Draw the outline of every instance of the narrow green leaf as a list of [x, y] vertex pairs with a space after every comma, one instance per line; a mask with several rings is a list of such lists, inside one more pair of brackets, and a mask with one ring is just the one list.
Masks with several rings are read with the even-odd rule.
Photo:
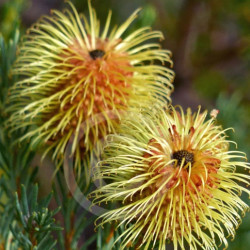
[[30, 205], [31, 203], [30, 208], [31, 212], [36, 211], [37, 207], [37, 203], [38, 189], [38, 184], [35, 184], [33, 190], [32, 188], [31, 197], [31, 201]]
[[46, 243], [48, 242], [50, 234], [50, 232], [47, 232], [43, 238], [37, 246], [37, 248], [38, 250], [42, 250], [45, 249]]
[[15, 194], [16, 208], [20, 219], [23, 226], [26, 227], [26, 223], [24, 219], [20, 204], [18, 199], [18, 195], [16, 192]]
[[21, 185], [21, 203], [23, 207], [24, 213], [25, 215], [29, 217], [30, 214], [29, 213], [28, 199], [27, 198], [26, 189], [24, 185]]
[[[41, 218], [39, 222], [40, 225], [43, 226], [47, 216], [47, 213], [43, 213], [41, 216]], [[47, 211], [48, 213], [48, 210]]]
[[49, 248], [46, 249], [51, 250], [56, 248], [53, 247], [55, 247], [57, 243], [56, 239]]

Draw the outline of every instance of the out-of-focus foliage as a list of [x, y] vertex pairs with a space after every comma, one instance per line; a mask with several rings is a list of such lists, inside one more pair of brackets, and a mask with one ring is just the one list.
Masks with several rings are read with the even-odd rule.
[[250, 142], [249, 137], [245, 136], [249, 133], [248, 130], [250, 126], [250, 117], [248, 114], [249, 110], [242, 104], [242, 93], [236, 91], [231, 97], [223, 93], [220, 94], [216, 102], [216, 107], [219, 109], [220, 113], [218, 117], [219, 122], [225, 127], [230, 127], [234, 129], [226, 133], [231, 137], [232, 140], [237, 142], [239, 150], [245, 152], [249, 159], [250, 155]]
[[[216, 106], [220, 111], [218, 118], [219, 123], [223, 125], [223, 127], [231, 127], [234, 129], [226, 132], [234, 142], [235, 140], [239, 150], [245, 152], [249, 160], [250, 154], [250, 142], [249, 133], [250, 121], [249, 110], [242, 103], [242, 92], [238, 91], [231, 96], [226, 95], [225, 93], [221, 93], [218, 98], [216, 102]], [[233, 250], [244, 250], [250, 248], [250, 237], [249, 239], [250, 231], [249, 223], [250, 221], [250, 215], [248, 212], [242, 223], [237, 231], [236, 235], [236, 239], [230, 244], [228, 249]], [[249, 198], [246, 194], [241, 198], [249, 205]], [[233, 151], [235, 149], [236, 145], [231, 145]]]
[[2, 5], [2, 7], [0, 4], [0, 32], [6, 41], [10, 39], [12, 35], [13, 29], [13, 27], [15, 27], [19, 25], [20, 21], [19, 17], [21, 12], [25, 8], [28, 1], [22, 0], [6, 0]]

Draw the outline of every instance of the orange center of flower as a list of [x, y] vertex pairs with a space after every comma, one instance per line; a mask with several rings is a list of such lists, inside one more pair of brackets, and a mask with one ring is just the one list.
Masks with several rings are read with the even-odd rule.
[[[98, 131], [95, 136], [91, 130], [87, 136], [94, 142], [96, 138], [104, 136], [107, 131], [107, 124], [106, 120], [108, 116], [107, 113], [114, 110], [122, 110], [127, 108], [131, 89], [131, 79], [133, 75], [126, 53], [118, 53], [110, 46], [109, 41], [105, 41], [97, 40], [97, 49], [87, 51], [77, 40], [68, 48], [63, 50], [60, 55], [61, 59], [59, 62], [58, 71], [64, 71], [66, 76], [60, 79], [59, 89], [56, 91], [62, 91], [61, 105], [54, 113], [63, 112], [71, 117], [67, 125], [61, 133], [56, 135], [50, 139], [55, 140], [63, 134], [67, 133], [71, 130], [75, 131], [76, 128], [79, 124], [79, 117], [83, 117], [80, 122], [84, 122], [98, 114], [103, 121], [98, 124]], [[84, 148], [84, 138], [80, 142], [80, 146]], [[64, 92], [70, 86], [69, 90]]]
[[[69, 49], [64, 57], [67, 62], [72, 65], [69, 69], [73, 72], [68, 79], [65, 79], [65, 87], [69, 84], [75, 85], [79, 84], [76, 90], [78, 94], [70, 101], [65, 105], [65, 110], [82, 101], [80, 112], [84, 112], [87, 117], [104, 111], [111, 110], [114, 108], [119, 108], [127, 106], [127, 102], [129, 97], [129, 90], [131, 87], [130, 79], [133, 74], [129, 69], [130, 64], [127, 59], [123, 59], [124, 55], [110, 51], [107, 52], [103, 49], [96, 49], [91, 51], [83, 50], [81, 46], [76, 41]], [[92, 109], [92, 113], [89, 114], [89, 108], [91, 104]], [[101, 46], [99, 47], [105, 47], [105, 44]]]
[[[179, 218], [182, 218], [182, 223], [188, 219], [185, 216], [179, 217], [180, 209], [184, 210], [187, 209], [193, 214], [196, 209], [196, 202], [205, 202], [198, 197], [201, 195], [206, 199], [210, 199], [212, 196], [211, 189], [217, 188], [219, 182], [216, 176], [221, 161], [213, 157], [211, 151], [203, 151], [192, 149], [191, 142], [187, 142], [188, 148], [174, 151], [172, 155], [168, 155], [161, 144], [155, 139], [151, 139], [148, 144], [149, 151], [143, 155], [148, 166], [148, 171], [153, 173], [148, 182], [155, 178], [156, 180], [141, 192], [136, 194], [132, 198], [132, 202], [133, 202], [149, 196], [157, 192], [158, 194], [151, 203], [154, 204], [156, 199], [161, 199], [164, 195], [166, 200], [160, 205], [166, 215], [171, 222], [173, 215], [176, 222], [175, 227], [175, 231], [181, 235], [181, 231]], [[180, 135], [174, 127], [170, 142], [171, 146], [176, 149], [179, 145]], [[167, 236], [167, 238], [171, 239], [173, 235], [173, 229], [169, 229]], [[152, 217], [159, 209], [157, 206], [152, 213]], [[199, 221], [199, 214], [195, 213], [195, 220]], [[173, 207], [169, 211], [168, 209], [169, 205]], [[190, 130], [194, 133], [194, 127]], [[174, 208], [171, 204], [175, 204]], [[184, 205], [185, 202], [186, 208]]]
[[[208, 151], [202, 151], [193, 149], [187, 150], [179, 150], [174, 152], [171, 156], [167, 156], [161, 144], [154, 139], [149, 140], [150, 152], [152, 153], [145, 153], [144, 155], [145, 159], [150, 159], [149, 163], [149, 171], [153, 171], [155, 176], [160, 176], [155, 185], [155, 188], [159, 188], [163, 186], [162, 192], [164, 193], [173, 187], [178, 188], [178, 187], [182, 188], [181, 184], [186, 185], [186, 187], [194, 193], [196, 188], [201, 191], [202, 189], [207, 190], [206, 186], [212, 187], [216, 187], [216, 182], [217, 180], [215, 176], [217, 172], [219, 167], [220, 161], [212, 156], [212, 152]], [[189, 174], [190, 168], [187, 166], [190, 164], [192, 168]], [[176, 160], [176, 163], [170, 160]], [[171, 162], [166, 165], [167, 161]], [[179, 183], [176, 187], [175, 185]]]

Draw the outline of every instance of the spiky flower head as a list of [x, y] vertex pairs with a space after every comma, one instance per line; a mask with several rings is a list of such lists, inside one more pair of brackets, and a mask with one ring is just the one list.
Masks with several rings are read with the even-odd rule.
[[[114, 120], [110, 119], [107, 112], [111, 110], [120, 119], [121, 111], [131, 107], [143, 106], [155, 102], [165, 102], [170, 100], [169, 96], [172, 89], [173, 72], [167, 68], [164, 64], [172, 64], [169, 51], [161, 49], [158, 43], [146, 43], [151, 39], [163, 39], [162, 33], [158, 31], [151, 31], [149, 27], [141, 28], [124, 37], [124, 33], [136, 17], [138, 11], [134, 12], [123, 24], [110, 30], [111, 12], [109, 12], [105, 25], [101, 25], [89, 0], [89, 20], [84, 15], [78, 14], [72, 3], [68, 2], [71, 9], [67, 9], [62, 12], [58, 11], [52, 11], [52, 15], [43, 17], [29, 29], [19, 50], [19, 54], [13, 72], [23, 77], [11, 90], [10, 100], [12, 105], [9, 111], [13, 112], [10, 121], [17, 128], [30, 126], [30, 131], [20, 139], [33, 138], [32, 143], [48, 144], [47, 151], [54, 149], [54, 157], [58, 157], [64, 150], [69, 138], [73, 135], [73, 150], [78, 158], [86, 151], [92, 148], [98, 138], [114, 130]], [[80, 126], [85, 121], [85, 135], [78, 144], [77, 142]], [[163, 65], [152, 65], [156, 61]], [[106, 122], [100, 122], [102, 116]]]
[[182, 109], [172, 107], [167, 111], [162, 111], [150, 116], [141, 116], [137, 115], [136, 119], [130, 118], [124, 121], [119, 134], [111, 135], [103, 156], [103, 160], [97, 165], [96, 178], [102, 179], [107, 183], [94, 192], [94, 203], [110, 202], [118, 202], [118, 207], [103, 214], [99, 219], [99, 225], [116, 221], [118, 227], [126, 227], [117, 240], [122, 243], [121, 250], [132, 244], [138, 248], [153, 249], [157, 245], [159, 249], [165, 249], [167, 242], [172, 241], [175, 249], [179, 248], [184, 249], [217, 249], [218, 245], [223, 244], [227, 245], [226, 235], [234, 237], [235, 231], [241, 221], [240, 213], [244, 214], [248, 207], [240, 198], [242, 191], [250, 193], [244, 185], [249, 183], [249, 175], [236, 172], [236, 168], [249, 169], [249, 165], [245, 161], [245, 155], [237, 151], [230, 151], [226, 133], [216, 122], [216, 109], [211, 114], [211, 118], [206, 120], [207, 112], [201, 112], [199, 107], [198, 112], [193, 114], [189, 108], [185, 114]]

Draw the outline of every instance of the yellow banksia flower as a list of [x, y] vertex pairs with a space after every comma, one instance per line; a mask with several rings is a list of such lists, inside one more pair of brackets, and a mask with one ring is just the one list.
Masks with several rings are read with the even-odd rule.
[[97, 166], [95, 176], [96, 180], [103, 180], [107, 183], [91, 194], [95, 197], [94, 204], [118, 202], [117, 207], [102, 214], [98, 221], [99, 226], [109, 222], [117, 223], [117, 228], [121, 227], [125, 228], [117, 240], [123, 249], [132, 244], [137, 249], [167, 249], [166, 244], [171, 241], [176, 249], [217, 249], [220, 244], [228, 245], [226, 237], [235, 235], [235, 230], [241, 222], [241, 216], [248, 210], [248, 206], [240, 197], [242, 191], [250, 194], [245, 185], [249, 185], [250, 175], [237, 172], [238, 168], [249, 171], [249, 165], [246, 161], [244, 153], [237, 151], [230, 151], [229, 146], [232, 142], [227, 140], [226, 131], [216, 123], [217, 110], [212, 110], [210, 119], [206, 119], [207, 112], [201, 112], [199, 108], [197, 113], [192, 113], [188, 108], [186, 113], [180, 108], [170, 107], [169, 110], [159, 111], [152, 115], [138, 115], [124, 120], [119, 134], [109, 135], [109, 141], [103, 153], [103, 159]]
[[[158, 31], [153, 31], [148, 27], [141, 28], [124, 37], [124, 33], [137, 16], [138, 11], [134, 12], [124, 23], [110, 30], [111, 14], [109, 11], [105, 25], [101, 25], [89, 0], [89, 19], [83, 15], [78, 14], [72, 3], [68, 2], [69, 8], [62, 12], [54, 10], [51, 16], [45, 16], [30, 28], [21, 45], [13, 73], [22, 77], [11, 90], [10, 96], [12, 116], [9, 121], [15, 125], [15, 129], [29, 126], [30, 130], [20, 140], [31, 138], [34, 145], [40, 144], [47, 145], [46, 153], [53, 149], [55, 159], [63, 153], [69, 140], [73, 136], [72, 151], [76, 153], [77, 162], [81, 162], [81, 155], [90, 150], [99, 138], [114, 130], [116, 120], [120, 120], [122, 111], [132, 107], [136, 108], [156, 102], [169, 102], [172, 89], [173, 72], [165, 66], [172, 65], [170, 52], [161, 48], [157, 42], [147, 42], [152, 39], [163, 39], [162, 33]], [[78, 142], [78, 136], [81, 131], [81, 123], [84, 123], [85, 136]], [[111, 118], [107, 113], [111, 110], [117, 119]]]

